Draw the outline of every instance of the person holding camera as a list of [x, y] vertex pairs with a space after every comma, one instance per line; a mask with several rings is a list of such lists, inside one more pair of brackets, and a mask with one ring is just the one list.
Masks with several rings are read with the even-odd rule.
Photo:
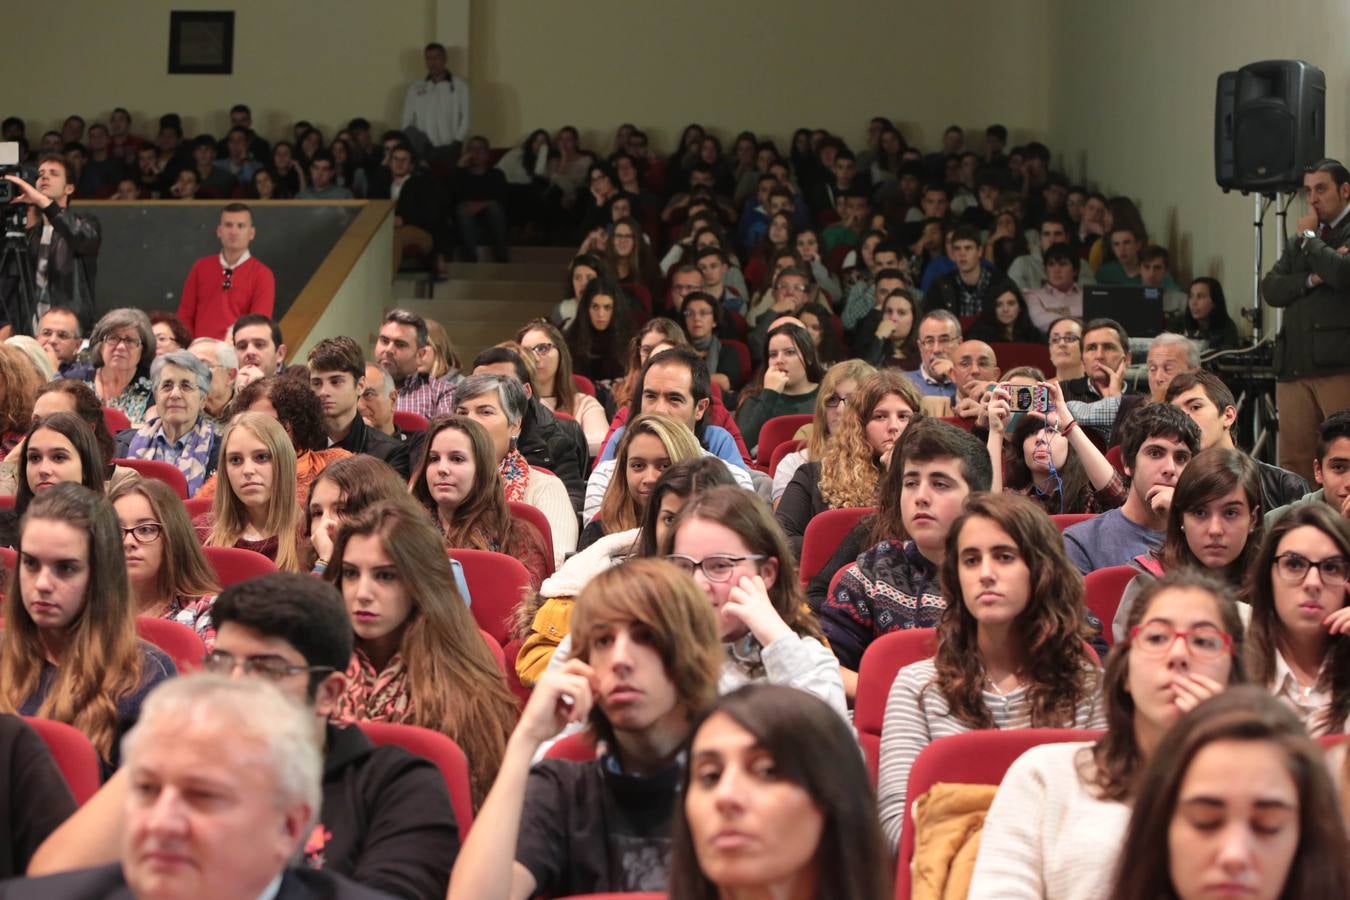
[[[27, 205], [27, 225], [35, 297], [23, 298], [16, 285], [6, 287], [0, 314], [0, 340], [15, 332], [28, 333], [34, 329], [36, 320], [53, 305], [75, 310], [82, 330], [87, 331], [93, 324], [94, 294], [97, 257], [101, 243], [101, 226], [96, 217], [69, 209], [69, 202], [75, 188], [69, 163], [59, 154], [46, 154], [39, 159], [36, 183], [32, 185], [13, 173], [3, 176], [11, 184], [12, 204]], [[16, 273], [4, 273], [11, 279]]]

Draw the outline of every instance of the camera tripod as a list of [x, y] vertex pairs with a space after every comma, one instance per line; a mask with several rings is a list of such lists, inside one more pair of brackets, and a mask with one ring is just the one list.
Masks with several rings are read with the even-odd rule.
[[14, 281], [16, 287], [2, 299], [8, 305], [10, 322], [16, 334], [27, 334], [32, 330], [37, 308], [37, 293], [28, 234], [24, 217], [11, 215], [6, 209], [3, 219], [3, 239], [0, 243], [0, 279]]

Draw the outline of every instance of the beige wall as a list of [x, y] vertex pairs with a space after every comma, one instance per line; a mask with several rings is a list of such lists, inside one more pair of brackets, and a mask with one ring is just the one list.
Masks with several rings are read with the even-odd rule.
[[[907, 137], [930, 147], [952, 121], [977, 129], [999, 120], [1023, 139], [1043, 134], [1048, 124], [1047, 0], [1019, 0], [1013, 14], [1006, 3], [978, 0], [926, 3], [859, 0], [791, 4], [776, 0], [691, 0], [663, 3], [652, 0], [591, 0], [581, 5], [519, 0], [481, 0], [473, 6], [474, 126], [499, 142], [520, 140], [532, 128], [576, 124], [594, 146], [608, 148], [614, 127], [626, 119], [640, 124], [667, 153], [685, 124], [694, 120], [715, 129], [726, 142], [742, 128], [786, 140], [796, 126], [825, 127], [853, 142], [862, 140], [869, 117], [880, 114], [898, 118]], [[997, 16], [997, 30], [979, 24]]]
[[[1350, 62], [1342, 47], [1350, 22], [1350, 7], [1341, 0], [1304, 0], [1275, 9], [1257, 0], [1135, 0], [1127, 4], [1054, 0], [1057, 49], [1049, 98], [1051, 142], [1075, 177], [1084, 176], [1107, 193], [1123, 193], [1139, 201], [1151, 238], [1171, 246], [1175, 268], [1185, 275], [1211, 275], [1223, 281], [1231, 309], [1250, 304], [1253, 257], [1252, 198], [1222, 193], [1214, 181], [1213, 124], [1217, 75], [1265, 59], [1301, 58], [1325, 70], [1327, 77], [1327, 153], [1345, 159], [1350, 132], [1344, 112]], [[1274, 263], [1277, 237], [1272, 213], [1267, 220], [1266, 267]], [[1290, 231], [1301, 203], [1291, 208]]]
[[[114, 106], [125, 106], [132, 112], [138, 133], [149, 133], [162, 113], [174, 111], [182, 114], [189, 137], [204, 130], [220, 134], [228, 125], [228, 107], [240, 101], [252, 106], [255, 127], [270, 138], [279, 138], [296, 118], [308, 118], [330, 135], [356, 114], [387, 122], [400, 117], [405, 84], [423, 71], [421, 48], [450, 4], [442, 0], [233, 0], [136, 0], [132, 3], [108, 3], [97, 0], [64, 0], [56, 13], [40, 15], [34, 9], [17, 18], [10, 16], [0, 60], [0, 85], [4, 85], [4, 114], [25, 117], [32, 141], [70, 112], [104, 120]], [[234, 75], [167, 75], [170, 9], [235, 10]], [[23, 38], [27, 29], [40, 39]]]

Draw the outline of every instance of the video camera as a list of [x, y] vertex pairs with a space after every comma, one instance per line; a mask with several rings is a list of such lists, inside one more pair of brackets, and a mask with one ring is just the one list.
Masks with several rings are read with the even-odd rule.
[[16, 142], [2, 142], [0, 146], [0, 205], [0, 218], [7, 226], [11, 224], [11, 220], [21, 222], [26, 219], [26, 207], [10, 203], [19, 193], [18, 187], [10, 181], [4, 179], [4, 175], [15, 175], [32, 185], [36, 185], [38, 174], [34, 167], [21, 165], [19, 157], [20, 145]]

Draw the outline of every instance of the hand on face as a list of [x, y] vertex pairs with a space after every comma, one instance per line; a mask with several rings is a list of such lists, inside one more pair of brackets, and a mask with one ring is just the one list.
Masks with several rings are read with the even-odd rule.
[[735, 618], [748, 628], [762, 646], [766, 646], [791, 631], [773, 606], [763, 578], [758, 575], [740, 577], [736, 584], [731, 590], [721, 612]]
[[765, 371], [763, 386], [766, 391], [782, 392], [786, 386], [788, 381], [788, 376], [786, 372], [777, 368], [770, 368]]
[[930, 374], [938, 381], [943, 382], [949, 380], [955, 364], [949, 359], [944, 356], [938, 356], [933, 359], [929, 365]]
[[1094, 364], [1094, 370], [1091, 374], [1094, 380], [1105, 378], [1107, 382], [1106, 386], [1099, 388], [1103, 398], [1122, 395], [1124, 379], [1129, 362], [1128, 355], [1114, 369], [1100, 362]]
[[1159, 516], [1166, 516], [1169, 511], [1175, 489], [1175, 485], [1156, 485], [1148, 491], [1145, 499], [1155, 514]]
[[1184, 713], [1193, 709], [1205, 700], [1223, 691], [1226, 686], [1206, 676], [1195, 673], [1187, 673], [1177, 678], [1173, 683], [1175, 694], [1175, 704]]

